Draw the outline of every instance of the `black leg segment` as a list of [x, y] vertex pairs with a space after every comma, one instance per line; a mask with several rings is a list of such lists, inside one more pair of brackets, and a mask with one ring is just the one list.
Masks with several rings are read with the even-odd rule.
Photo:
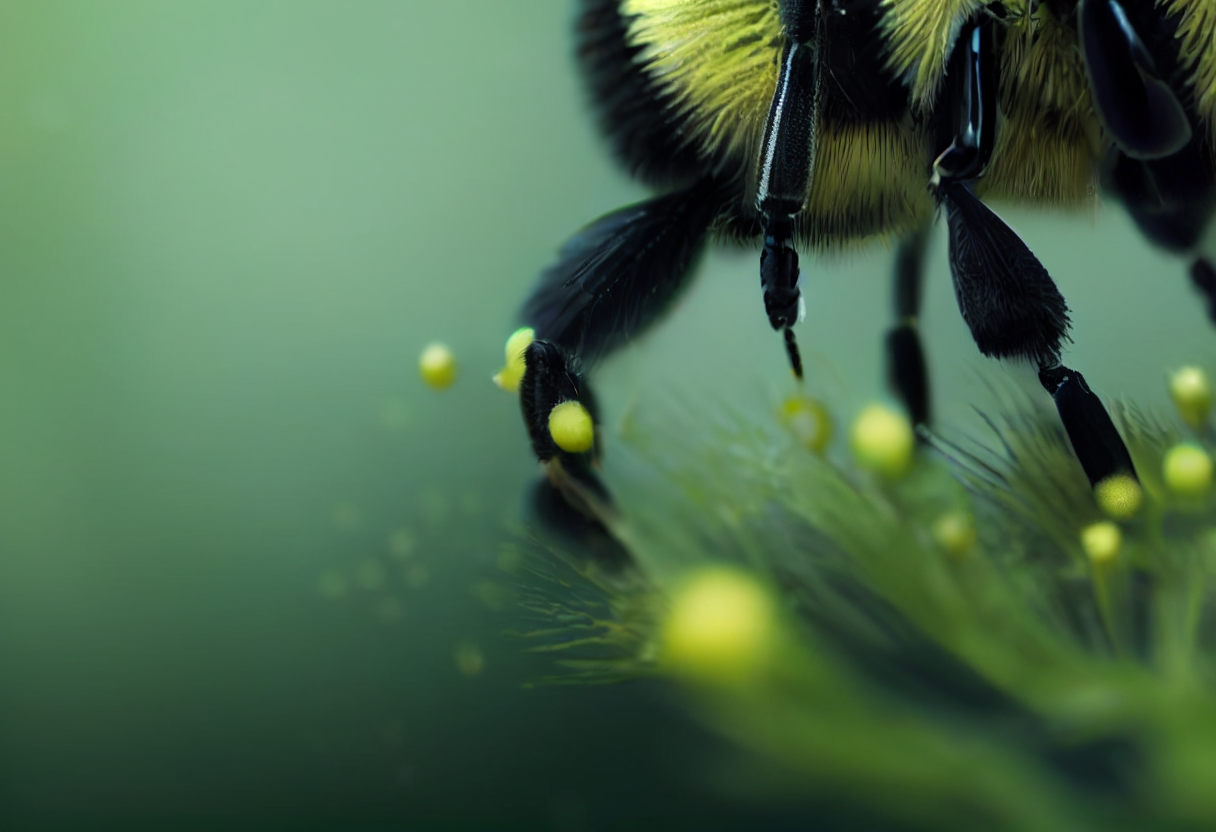
[[1091, 484], [1095, 486], [1107, 477], [1117, 474], [1136, 476], [1130, 455], [1101, 400], [1090, 390], [1081, 374], [1062, 365], [1040, 370], [1039, 377], [1043, 386], [1052, 396], [1075, 453]]
[[766, 311], [772, 328], [783, 331], [791, 366], [798, 377], [802, 375], [801, 361], [791, 327], [803, 317], [803, 302], [798, 285], [799, 273], [798, 256], [793, 246], [794, 218], [804, 205], [815, 157], [816, 132], [822, 80], [818, 67], [820, 49], [816, 39], [817, 18], [814, 5], [788, 2], [782, 8], [789, 38], [782, 53], [777, 87], [770, 105], [762, 147], [756, 203], [764, 233], [764, 246], [761, 256], [761, 280]]
[[1162, 26], [1153, 4], [1131, 0], [1126, 7], [1118, 0], [1081, 0], [1078, 9], [1078, 25], [1082, 53], [1096, 110], [1119, 148], [1133, 158], [1154, 159], [1174, 155], [1192, 139], [1192, 129], [1183, 106], [1167, 81], [1169, 67], [1161, 66], [1146, 43], [1147, 32], [1138, 31], [1131, 16], [1141, 17], [1148, 8], [1150, 25]]
[[[546, 341], [536, 340], [529, 345], [524, 354], [525, 370], [519, 389], [521, 410], [534, 452], [544, 466], [550, 482], [573, 508], [589, 518], [603, 518], [612, 506], [611, 497], [594, 470], [599, 454], [598, 408], [591, 390], [577, 366], [577, 362], [559, 347]], [[567, 451], [558, 445], [551, 430], [550, 418], [556, 406], [575, 401], [585, 409], [594, 427], [594, 444], [584, 452]]]
[[923, 227], [902, 240], [897, 253], [894, 292], [894, 307], [895, 323], [886, 336], [887, 373], [890, 386], [906, 407], [910, 420], [916, 425], [928, 425], [930, 420], [930, 394], [927, 366], [918, 327], [924, 268], [924, 259], [929, 233], [928, 227]]
[[1067, 337], [1069, 322], [1067, 305], [1047, 271], [1022, 240], [963, 183], [944, 178], [937, 188], [937, 197], [947, 213], [950, 242], [950, 260], [959, 308], [981, 352], [993, 358], [1028, 358], [1043, 366], [1053, 366], [1059, 362], [1061, 342]]
[[[935, 160], [932, 183], [939, 206], [945, 211], [949, 227], [950, 263], [958, 305], [980, 351], [988, 357], [1029, 359], [1037, 365], [1041, 384], [1050, 393], [1079, 462], [1093, 486], [1117, 472], [1135, 476], [1130, 454], [1101, 401], [1088, 387], [1080, 373], [1061, 365], [1060, 352], [1070, 326], [1067, 304], [1046, 269], [1016, 233], [975, 195], [969, 183], [982, 174], [995, 142], [997, 78], [991, 40], [982, 23], [964, 27], [951, 60], [955, 75], [939, 126], [951, 143]], [[1122, 11], [1115, 0], [1081, 0], [1083, 26], [1086, 6], [1102, 6], [1103, 20]]]

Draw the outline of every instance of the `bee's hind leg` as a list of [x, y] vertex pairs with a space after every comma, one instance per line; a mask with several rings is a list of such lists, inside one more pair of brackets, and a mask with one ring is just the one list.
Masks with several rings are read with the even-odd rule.
[[1190, 275], [1192, 283], [1204, 298], [1207, 304], [1208, 316], [1212, 323], [1216, 325], [1216, 268], [1207, 257], [1200, 256], [1193, 261], [1190, 268]]
[[1118, 472], [1136, 476], [1130, 456], [1101, 400], [1089, 390], [1081, 374], [1061, 364], [1060, 349], [1069, 327], [1068, 307], [1046, 269], [1013, 231], [972, 193], [968, 185], [943, 178], [936, 191], [947, 213], [950, 235], [950, 258], [958, 305], [982, 354], [996, 358], [1029, 358], [1038, 366], [1040, 383], [1051, 394], [1076, 455], [1092, 486]]
[[1131, 457], [1102, 401], [1089, 389], [1080, 373], [1062, 364], [1060, 352], [1070, 325], [1067, 304], [1046, 269], [1017, 235], [973, 193], [970, 182], [982, 175], [995, 142], [997, 71], [989, 25], [979, 22], [963, 29], [952, 60], [954, 82], [947, 112], [950, 144], [934, 161], [932, 188], [948, 220], [950, 265], [959, 308], [981, 353], [992, 358], [1030, 359], [1038, 366], [1040, 384], [1050, 393], [1078, 460], [1092, 486], [1117, 473], [1136, 477]]
[[[519, 386], [521, 411], [534, 450], [550, 482], [572, 510], [595, 522], [605, 522], [614, 512], [612, 498], [597, 473], [602, 446], [598, 410], [586, 373], [600, 360], [656, 323], [689, 283], [697, 259], [705, 246], [711, 225], [728, 201], [729, 188], [708, 177], [685, 187], [609, 213], [574, 234], [562, 248], [555, 263], [544, 272], [520, 313], [527, 332], [501, 375]], [[513, 359], [523, 363], [509, 374]], [[554, 513], [551, 505], [540, 517]]]
[[894, 287], [894, 324], [888, 331], [885, 341], [888, 382], [907, 410], [910, 419], [914, 425], [928, 425], [930, 421], [930, 387], [926, 361], [917, 321], [921, 306], [925, 254], [931, 226], [926, 224], [901, 239], [896, 257]]
[[545, 471], [549, 484], [564, 497], [569, 505], [588, 518], [606, 520], [612, 512], [612, 499], [596, 473], [600, 448], [598, 408], [593, 394], [571, 356], [551, 342], [535, 339], [524, 352], [525, 368], [519, 391], [521, 410], [533, 450]]
[[1210, 149], [1205, 140], [1193, 138], [1181, 151], [1165, 158], [1146, 160], [1132, 158], [1116, 147], [1111, 147], [1103, 166], [1103, 186], [1105, 192], [1116, 195], [1143, 235], [1158, 247], [1180, 256], [1191, 258], [1190, 275], [1192, 283], [1204, 299], [1210, 319], [1216, 324], [1216, 266], [1200, 251], [1200, 245], [1216, 211], [1216, 175]]

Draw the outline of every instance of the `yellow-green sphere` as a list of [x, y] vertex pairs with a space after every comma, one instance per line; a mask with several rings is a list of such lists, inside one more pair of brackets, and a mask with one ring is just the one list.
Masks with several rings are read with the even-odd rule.
[[940, 546], [953, 558], [962, 558], [971, 551], [977, 541], [977, 533], [972, 518], [967, 514], [961, 511], [952, 510], [940, 516], [933, 526], [933, 536]]
[[1100, 521], [1083, 529], [1081, 535], [1082, 545], [1087, 555], [1093, 563], [1100, 565], [1111, 562], [1118, 553], [1122, 542], [1122, 534], [1118, 526], [1110, 521]]
[[1108, 516], [1117, 520], [1129, 520], [1137, 514], [1143, 502], [1143, 490], [1135, 478], [1130, 475], [1121, 473], [1110, 476], [1100, 481], [1095, 488], [1095, 498], [1100, 509]]
[[915, 438], [911, 423], [903, 414], [878, 404], [874, 404], [864, 409], [852, 427], [851, 445], [859, 464], [891, 478], [899, 477], [908, 471], [913, 461]]
[[1190, 426], [1197, 429], [1206, 424], [1213, 402], [1213, 388], [1207, 373], [1201, 368], [1194, 366], [1186, 366], [1173, 373], [1169, 379], [1169, 391], [1181, 418]]
[[548, 426], [553, 441], [563, 450], [570, 453], [581, 453], [590, 450], [594, 444], [594, 425], [590, 414], [580, 402], [571, 400], [560, 403], [550, 411]]
[[456, 379], [457, 371], [457, 366], [454, 354], [445, 344], [435, 342], [427, 346], [423, 351], [419, 360], [419, 371], [424, 382], [434, 389], [445, 389], [451, 386]]
[[1213, 461], [1207, 452], [1199, 445], [1184, 443], [1173, 447], [1166, 453], [1163, 463], [1163, 472], [1166, 485], [1176, 494], [1186, 497], [1197, 497], [1207, 493], [1213, 482]]
[[493, 381], [502, 389], [508, 392], [517, 392], [526, 367], [524, 357], [524, 353], [535, 337], [534, 329], [528, 327], [523, 327], [513, 332], [506, 342], [504, 351], [505, 361], [503, 368], [493, 377]]
[[786, 399], [780, 410], [780, 419], [799, 444], [815, 453], [819, 454], [824, 451], [832, 436], [832, 421], [827, 409], [821, 402], [808, 396], [795, 394]]
[[737, 685], [754, 681], [757, 672], [771, 657], [777, 638], [778, 625], [775, 605], [770, 593], [754, 578], [741, 570], [720, 566], [704, 567], [688, 579], [676, 594], [661, 629], [660, 663], [668, 672], [691, 680], [718, 684]]

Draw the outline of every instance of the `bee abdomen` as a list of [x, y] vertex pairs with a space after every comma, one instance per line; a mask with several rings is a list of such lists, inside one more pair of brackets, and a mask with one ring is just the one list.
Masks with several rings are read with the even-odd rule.
[[629, 19], [622, 14], [618, 0], [587, 0], [577, 26], [578, 56], [593, 106], [597, 112], [601, 129], [616, 156], [632, 175], [651, 185], [684, 184], [698, 177], [705, 167], [693, 145], [685, 141], [677, 125], [671, 121], [672, 96], [648, 78], [641, 58], [642, 48], [628, 43]]

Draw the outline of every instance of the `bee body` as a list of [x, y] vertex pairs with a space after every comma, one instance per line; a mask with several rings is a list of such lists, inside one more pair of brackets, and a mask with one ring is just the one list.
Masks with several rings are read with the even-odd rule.
[[[796, 377], [803, 371], [792, 328], [803, 316], [799, 252], [822, 252], [885, 238], [898, 242], [894, 323], [887, 340], [890, 381], [916, 424], [929, 422], [928, 375], [917, 329], [926, 229], [939, 216], [948, 223], [951, 269], [959, 308], [983, 355], [1034, 361], [1091, 482], [1134, 472], [1129, 455], [1102, 404], [1077, 373], [1059, 363], [1069, 327], [1068, 307], [1042, 263], [985, 203], [1007, 201], [1052, 209], [1085, 207], [1105, 193], [1121, 201], [1147, 237], [1165, 247], [1191, 255], [1216, 208], [1213, 117], [1216, 113], [1216, 0], [584, 0], [577, 29], [579, 59], [603, 133], [623, 166], [658, 192], [653, 199], [609, 213], [570, 238], [523, 307], [524, 322], [549, 349], [531, 384], [567, 371], [580, 379], [600, 358], [659, 319], [686, 284], [699, 251], [709, 239], [761, 244], [760, 273], [764, 308], [773, 328], [781, 332]], [[1191, 271], [1216, 316], [1216, 269], [1200, 256]], [[524, 403], [526, 423], [539, 427], [547, 417]]]
[[[780, 51], [785, 40], [778, 5], [768, 0], [599, 0], [582, 15], [580, 53], [603, 128], [624, 165], [646, 182], [665, 188], [711, 174], [735, 183], [735, 199], [725, 206], [717, 228], [724, 237], [743, 240], [759, 236], [754, 201], [766, 115], [777, 84]], [[933, 214], [934, 203], [926, 187], [933, 157], [934, 107], [945, 81], [948, 52], [964, 19], [988, 13], [993, 4], [904, 0], [836, 0], [824, 16], [822, 58], [825, 79], [814, 166], [796, 228], [801, 246], [823, 250], [909, 233]], [[1032, 12], [1025, 0], [1001, 6], [999, 74], [1000, 118], [992, 164], [975, 189], [982, 198], [1070, 209], [1091, 204], [1097, 196], [1099, 170], [1104, 151], [1101, 124], [1092, 106], [1075, 28], [1042, 3]], [[604, 45], [616, 38], [616, 50]]]

